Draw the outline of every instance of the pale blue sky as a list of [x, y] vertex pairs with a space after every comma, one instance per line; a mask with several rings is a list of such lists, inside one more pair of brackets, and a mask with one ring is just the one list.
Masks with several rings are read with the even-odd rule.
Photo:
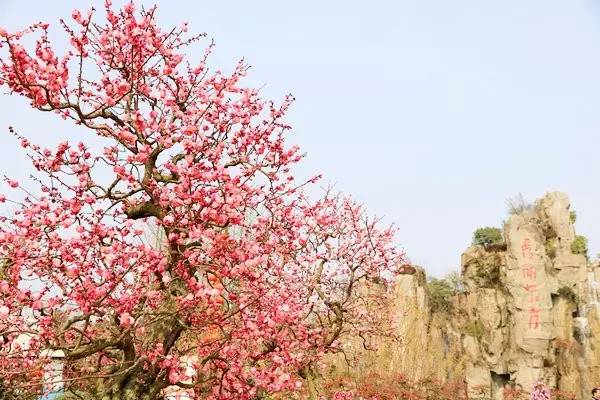
[[[505, 199], [521, 192], [530, 200], [552, 189], [568, 192], [578, 213], [577, 232], [589, 236], [592, 255], [600, 250], [600, 16], [600, 0], [482, 0], [260, 1], [157, 0], [141, 2], [159, 5], [159, 19], [167, 26], [189, 20], [192, 31], [207, 32], [218, 43], [211, 65], [228, 69], [242, 56], [253, 66], [248, 81], [255, 85], [267, 84], [265, 94], [276, 99], [291, 91], [297, 99], [289, 118], [295, 128], [293, 140], [308, 153], [302, 172], [323, 172], [340, 189], [353, 194], [372, 211], [399, 225], [399, 240], [412, 260], [437, 276], [459, 266], [460, 256], [478, 225], [499, 225], [505, 214]], [[60, 16], [69, 16], [74, 7], [100, 6], [101, 1], [26, 1], [0, 0], [0, 26], [11, 30], [39, 20], [55, 23]], [[52, 141], [73, 136], [74, 128], [51, 116], [30, 112], [23, 101], [0, 95], [0, 130], [12, 124], [33, 138], [50, 137]], [[26, 177], [27, 160], [17, 153], [16, 143], [6, 135], [0, 135], [0, 171]]]

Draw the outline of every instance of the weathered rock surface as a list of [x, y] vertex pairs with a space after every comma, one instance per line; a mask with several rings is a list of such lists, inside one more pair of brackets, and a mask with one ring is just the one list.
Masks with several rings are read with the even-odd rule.
[[405, 268], [405, 273], [397, 278], [391, 311], [396, 331], [402, 339], [399, 343], [381, 341], [376, 355], [367, 357], [371, 366], [377, 365], [390, 371], [401, 372], [416, 380], [428, 378], [447, 379], [465, 379], [470, 393], [487, 393], [486, 398], [501, 399], [505, 386], [518, 386], [528, 391], [537, 381], [543, 380], [552, 387], [575, 393], [581, 399], [588, 398], [592, 385], [600, 386], [600, 266], [589, 264], [585, 254], [573, 254], [572, 245], [576, 237], [571, 217], [569, 199], [564, 193], [548, 193], [530, 209], [509, 217], [504, 224], [505, 245], [469, 247], [461, 256], [461, 274], [464, 290], [453, 297], [451, 311], [443, 313], [432, 311], [424, 272], [419, 268]]
[[[575, 239], [575, 231], [570, 216], [570, 203], [565, 193], [550, 193], [536, 202], [534, 208], [512, 216], [504, 224], [505, 251], [493, 251], [477, 246], [467, 249], [462, 258], [462, 274], [467, 292], [458, 296], [467, 298], [468, 323], [482, 326], [483, 330], [477, 343], [478, 350], [466, 351], [467, 363], [466, 379], [469, 387], [489, 385], [491, 398], [497, 398], [505, 385], [519, 385], [526, 390], [540, 379], [554, 387], [577, 394], [579, 398], [586, 398], [593, 383], [600, 382], [598, 372], [600, 340], [600, 331], [590, 327], [599, 321], [597, 304], [598, 284], [596, 280], [598, 269], [589, 265], [585, 255], [573, 254], [571, 246]], [[461, 345], [465, 348], [474, 347], [471, 340], [467, 331]], [[457, 317], [450, 318], [454, 325]]]

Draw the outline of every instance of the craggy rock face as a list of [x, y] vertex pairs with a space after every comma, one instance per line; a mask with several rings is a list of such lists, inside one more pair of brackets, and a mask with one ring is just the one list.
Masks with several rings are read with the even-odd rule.
[[585, 398], [592, 381], [598, 381], [598, 355], [594, 354], [600, 343], [600, 334], [593, 335], [590, 324], [599, 320], [594, 300], [596, 284], [594, 269], [582, 254], [573, 254], [572, 245], [575, 240], [575, 231], [570, 216], [570, 204], [567, 196], [562, 193], [549, 193], [539, 200], [532, 209], [509, 217], [503, 227], [507, 250], [493, 252], [480, 246], [471, 247], [462, 255], [462, 274], [466, 289], [468, 326], [482, 326], [478, 341], [474, 342], [467, 331], [463, 343], [467, 357], [466, 379], [470, 387], [489, 386], [491, 398], [500, 398], [503, 385], [520, 385], [524, 388], [531, 388], [535, 382], [542, 380], [563, 390], [577, 393], [579, 398]]
[[482, 246], [472, 246], [465, 251], [461, 257], [462, 271], [462, 279], [466, 289], [470, 292], [482, 288], [497, 288], [502, 279], [501, 272], [505, 272], [506, 257], [505, 252], [490, 251]]
[[410, 265], [404, 266], [396, 282], [391, 309], [396, 331], [404, 340], [399, 343], [381, 343], [378, 354], [370, 358], [371, 367], [376, 366], [417, 379], [436, 377], [440, 379], [464, 378], [470, 392], [486, 398], [502, 399], [504, 387], [522, 387], [527, 392], [539, 379], [564, 391], [576, 393], [579, 399], [586, 399], [592, 385], [600, 383], [600, 267], [589, 265], [585, 255], [572, 253], [572, 245], [576, 238], [568, 197], [562, 193], [548, 193], [530, 209], [509, 217], [504, 226], [505, 243], [493, 246], [471, 246], [461, 256], [461, 277], [464, 290], [452, 298], [450, 312], [433, 311], [424, 270]]

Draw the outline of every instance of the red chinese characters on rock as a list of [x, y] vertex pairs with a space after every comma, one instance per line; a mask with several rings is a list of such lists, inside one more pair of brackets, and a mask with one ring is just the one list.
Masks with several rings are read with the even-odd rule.
[[535, 281], [536, 277], [536, 272], [535, 268], [532, 264], [524, 263], [521, 268], [524, 278], [534, 281]]
[[521, 252], [522, 256], [525, 260], [521, 267], [521, 271], [525, 280], [523, 287], [527, 295], [528, 317], [529, 317], [528, 322], [529, 329], [536, 330], [540, 328], [540, 316], [539, 299], [538, 289], [536, 281], [536, 270], [534, 265], [528, 262], [533, 259], [533, 256], [531, 240], [528, 238], [524, 238], [521, 244]]
[[536, 307], [530, 307], [529, 310], [529, 328], [535, 330], [539, 329], [540, 323], [540, 309]]
[[533, 255], [531, 247], [531, 240], [528, 238], [524, 238], [521, 247], [522, 254], [524, 258], [532, 259]]

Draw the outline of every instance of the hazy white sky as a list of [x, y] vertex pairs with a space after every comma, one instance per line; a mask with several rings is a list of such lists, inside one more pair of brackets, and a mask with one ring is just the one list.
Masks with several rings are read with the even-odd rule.
[[[400, 226], [399, 239], [412, 261], [426, 267], [431, 274], [440, 275], [459, 266], [461, 252], [470, 243], [472, 232], [478, 226], [499, 225], [505, 216], [505, 199], [520, 192], [531, 200], [550, 190], [567, 191], [578, 214], [577, 231], [589, 237], [592, 255], [600, 250], [600, 2], [596, 0], [482, 0], [260, 1], [157, 0], [137, 4], [159, 4], [159, 19], [165, 27], [188, 20], [192, 31], [207, 32], [218, 43], [211, 65], [229, 69], [243, 56], [253, 67], [248, 81], [256, 85], [266, 84], [265, 93], [276, 100], [291, 91], [297, 99], [289, 118], [294, 127], [294, 139], [308, 154], [302, 172], [323, 172], [340, 189], [353, 194], [373, 212]], [[55, 142], [78, 134], [70, 124], [29, 110], [24, 101], [0, 95], [0, 130], [12, 125], [35, 140]], [[69, 17], [73, 8], [93, 4], [101, 10], [101, 1], [66, 1], [0, 0], [0, 26], [10, 30], [41, 20], [55, 24], [60, 16]], [[0, 137], [0, 171], [26, 179], [28, 163], [13, 138], [4, 133]]]

